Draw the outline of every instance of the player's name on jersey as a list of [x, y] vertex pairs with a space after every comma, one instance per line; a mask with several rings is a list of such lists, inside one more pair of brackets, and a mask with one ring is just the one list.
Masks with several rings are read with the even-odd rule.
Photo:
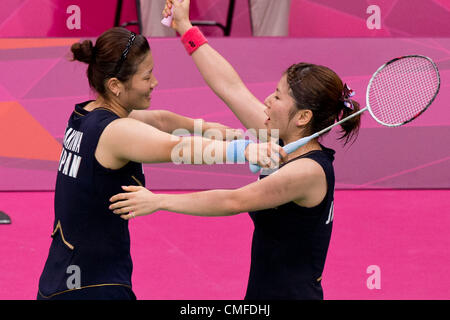
[[78, 172], [82, 158], [82, 157], [76, 154], [79, 153], [83, 136], [83, 133], [72, 128], [68, 128], [64, 137], [63, 144], [63, 148], [60, 159], [58, 171], [65, 175], [75, 178], [77, 177]]
[[65, 134], [63, 144], [64, 148], [70, 151], [74, 152], [79, 153], [80, 149], [81, 141], [82, 141], [83, 133], [72, 128], [68, 128]]

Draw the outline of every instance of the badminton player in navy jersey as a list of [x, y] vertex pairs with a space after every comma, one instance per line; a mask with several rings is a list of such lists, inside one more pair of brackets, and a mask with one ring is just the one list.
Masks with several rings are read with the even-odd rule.
[[[333, 168], [334, 152], [315, 139], [288, 155], [286, 160], [275, 173], [265, 176], [261, 175], [258, 181], [234, 190], [214, 190], [185, 194], [154, 194], [145, 188], [130, 186], [122, 188], [126, 191], [111, 198], [111, 210], [126, 220], [160, 210], [164, 210], [196, 216], [228, 216], [248, 211], [254, 225], [251, 254], [251, 265], [245, 299], [323, 299], [321, 281], [332, 230], [335, 177]], [[173, 5], [174, 9], [172, 26], [179, 33], [200, 72], [209, 86], [228, 106], [246, 127], [256, 129], [278, 130], [280, 139], [286, 144], [330, 126], [334, 122], [359, 110], [359, 104], [351, 98], [353, 93], [332, 70], [326, 67], [307, 63], [299, 63], [291, 66], [284, 72], [273, 93], [262, 103], [249, 91], [231, 65], [216, 51], [211, 47], [198, 29], [192, 27], [189, 20], [189, 0], [180, 3], [167, 1], [164, 15], [168, 16]], [[358, 133], [361, 118], [357, 116], [342, 124], [342, 138], [347, 143]]]
[[[158, 83], [154, 75], [154, 64], [149, 45], [145, 37], [133, 33], [123, 28], [112, 28], [101, 35], [94, 45], [89, 39], [71, 46], [74, 60], [88, 64], [87, 75], [90, 85], [98, 95], [96, 100], [78, 103], [69, 119], [65, 134], [55, 189], [55, 215], [50, 250], [39, 282], [38, 299], [135, 299], [131, 284], [132, 264], [130, 253], [130, 238], [127, 221], [111, 214], [108, 208], [110, 197], [121, 191], [123, 185], [145, 185], [142, 163], [171, 162], [173, 147], [178, 146], [179, 155], [184, 159], [190, 158], [204, 161], [203, 154], [204, 149], [213, 147], [225, 156], [230, 146], [236, 146], [235, 142], [212, 140], [197, 136], [180, 137], [167, 133], [179, 128], [194, 129], [193, 120], [165, 111], [147, 111], [153, 90]], [[275, 144], [267, 143], [260, 145], [263, 152], [258, 155], [262, 165], [270, 162], [281, 147]], [[228, 128], [216, 123], [206, 123], [205, 128], [223, 130]], [[249, 158], [248, 144], [241, 145], [242, 156]]]

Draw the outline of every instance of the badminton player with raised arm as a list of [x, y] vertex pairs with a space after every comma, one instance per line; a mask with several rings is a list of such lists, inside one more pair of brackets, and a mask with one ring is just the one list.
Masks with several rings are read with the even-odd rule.
[[[110, 209], [125, 220], [163, 210], [197, 216], [226, 216], [248, 212], [255, 225], [252, 242], [250, 271], [245, 299], [324, 299], [321, 282], [332, 230], [335, 177], [333, 167], [334, 151], [321, 144], [316, 137], [287, 156], [286, 160], [274, 174], [262, 175], [258, 181], [234, 190], [214, 190], [184, 194], [154, 194], [145, 188], [132, 186], [124, 187], [125, 192], [112, 196]], [[209, 45], [199, 29], [192, 26], [189, 20], [189, 0], [179, 1], [167, 1], [163, 14], [166, 18], [173, 8], [173, 27], [182, 37], [182, 41], [207, 84], [228, 106], [247, 128], [277, 130], [283, 143], [287, 144], [325, 128], [359, 110], [359, 104], [351, 98], [354, 93], [333, 71], [326, 67], [307, 63], [299, 63], [291, 66], [284, 72], [275, 89], [262, 103], [250, 92], [232, 66], [216, 51]], [[342, 124], [341, 138], [346, 143], [356, 137], [360, 124], [359, 114]]]
[[[272, 143], [254, 144], [244, 140], [223, 141], [194, 136], [181, 137], [166, 133], [179, 128], [194, 128], [193, 119], [162, 111], [153, 112], [144, 110], [149, 107], [151, 94], [157, 83], [154, 73], [154, 63], [147, 39], [141, 35], [137, 35], [123, 28], [112, 28], [101, 35], [94, 44], [89, 40], [72, 45], [73, 60], [88, 63], [87, 74], [89, 84], [97, 94], [96, 100], [78, 103], [70, 117], [65, 134], [57, 176], [54, 201], [55, 213], [50, 250], [39, 282], [38, 299], [135, 299], [131, 284], [132, 264], [130, 253], [130, 238], [127, 221], [111, 214], [108, 208], [110, 197], [121, 191], [120, 187], [128, 184], [144, 186], [145, 182], [142, 163], [172, 162], [174, 150], [185, 163], [212, 163], [203, 157], [206, 148], [215, 152], [214, 159], [230, 162], [251, 158], [264, 166], [270, 166], [282, 147]], [[205, 127], [226, 130], [225, 126], [208, 122]], [[261, 153], [251, 156], [250, 146], [256, 147]]]

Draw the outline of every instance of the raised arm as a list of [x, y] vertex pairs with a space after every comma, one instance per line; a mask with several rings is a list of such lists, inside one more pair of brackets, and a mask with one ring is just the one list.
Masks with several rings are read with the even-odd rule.
[[[265, 129], [264, 122], [266, 118], [264, 113], [265, 107], [248, 89], [243, 82], [238, 74], [228, 61], [208, 44], [204, 44], [193, 53], [192, 57], [196, 65], [202, 76], [210, 88], [215, 92], [218, 97], [222, 99], [247, 129]], [[180, 3], [177, 1], [173, 1], [174, 9], [173, 27], [181, 36], [193, 26], [189, 20], [189, 0], [185, 0]], [[171, 6], [169, 0], [167, 6]]]

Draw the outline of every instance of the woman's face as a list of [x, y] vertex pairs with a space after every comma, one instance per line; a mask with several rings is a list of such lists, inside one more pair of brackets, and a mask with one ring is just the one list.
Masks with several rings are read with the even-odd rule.
[[265, 112], [268, 117], [265, 122], [266, 127], [270, 134], [272, 130], [279, 129], [279, 138], [286, 140], [294, 128], [295, 130], [295, 123], [290, 119], [290, 115], [295, 109], [295, 101], [289, 93], [289, 86], [287, 82], [287, 76], [283, 75], [278, 84], [274, 93], [267, 97], [264, 102], [267, 108]]
[[158, 82], [154, 75], [153, 71], [154, 67], [154, 62], [150, 51], [145, 57], [143, 61], [139, 65], [137, 71], [132, 77], [129, 81], [124, 97], [124, 104], [131, 107], [131, 109], [141, 110], [149, 108], [151, 99], [151, 94], [153, 90], [158, 84]]

